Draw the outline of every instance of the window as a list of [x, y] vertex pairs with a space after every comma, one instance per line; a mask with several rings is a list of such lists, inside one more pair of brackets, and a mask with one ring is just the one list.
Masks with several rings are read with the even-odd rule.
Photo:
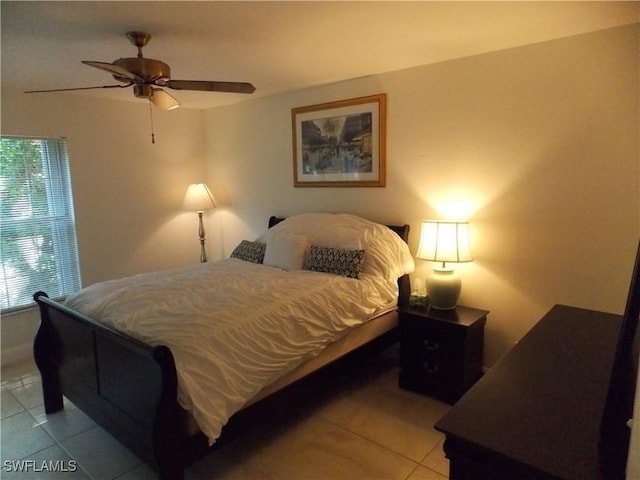
[[66, 139], [31, 138], [3, 136], [0, 140], [0, 252], [1, 259], [0, 280], [0, 307], [3, 311], [28, 305], [33, 302], [32, 296], [37, 291], [43, 290], [52, 298], [63, 296], [80, 289], [80, 276]]

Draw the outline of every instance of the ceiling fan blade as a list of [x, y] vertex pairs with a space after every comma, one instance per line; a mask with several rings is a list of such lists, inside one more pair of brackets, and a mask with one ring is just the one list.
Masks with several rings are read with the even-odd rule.
[[255, 92], [255, 88], [251, 83], [237, 82], [227, 82], [205, 81], [179, 80], [169, 80], [162, 86], [178, 90], [186, 90], [209, 91], [220, 92], [241, 93], [245, 93], [249, 94]]
[[172, 110], [181, 106], [181, 103], [164, 90], [157, 88], [152, 88], [152, 96], [148, 98], [155, 106], [163, 110]]
[[140, 77], [120, 66], [110, 63], [101, 62], [93, 61], [82, 61], [83, 64], [97, 68], [108, 72], [115, 76], [123, 78], [125, 81], [138, 82], [143, 82], [144, 80]]
[[117, 84], [115, 85], [95, 86], [89, 87], [85, 87], [65, 88], [59, 89], [37, 90], [26, 91], [23, 93], [38, 93], [57, 92], [66, 91], [83, 90], [94, 89], [117, 88], [126, 88], [134, 84], [132, 81], [131, 83], [124, 85]]

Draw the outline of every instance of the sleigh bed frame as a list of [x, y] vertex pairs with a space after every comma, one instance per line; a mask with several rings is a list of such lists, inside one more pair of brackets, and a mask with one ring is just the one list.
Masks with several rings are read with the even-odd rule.
[[[397, 309], [364, 324], [381, 324], [369, 338], [349, 342], [349, 333], [342, 345], [347, 347], [331, 354], [322, 366], [316, 361], [312, 367], [295, 369], [289, 382], [278, 382], [278, 390], [262, 392], [261, 399], [233, 415], [223, 430], [219, 439], [210, 448], [206, 436], [195, 427], [190, 415], [177, 401], [177, 377], [173, 355], [167, 346], [153, 347], [106, 326], [83, 314], [51, 299], [43, 292], [36, 292], [33, 297], [40, 309], [41, 322], [34, 341], [34, 356], [41, 375], [45, 410], [47, 414], [63, 410], [63, 395], [113, 436], [156, 470], [161, 479], [179, 480], [183, 478], [185, 468], [209, 452], [241, 434], [256, 420], [256, 415], [283, 399], [290, 402], [292, 389], [327, 370], [337, 362], [369, 349], [388, 346], [397, 340]], [[410, 296], [409, 276], [399, 278], [399, 306], [406, 304]], [[409, 234], [409, 226], [388, 226], [406, 242]], [[271, 216], [269, 228], [285, 219]]]

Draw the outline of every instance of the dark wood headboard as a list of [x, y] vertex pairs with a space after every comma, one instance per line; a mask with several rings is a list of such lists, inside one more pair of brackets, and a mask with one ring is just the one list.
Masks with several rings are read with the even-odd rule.
[[[402, 307], [408, 305], [409, 303], [411, 289], [410, 284], [410, 278], [408, 274], [398, 278], [399, 295], [398, 298], [398, 305]], [[408, 239], [410, 228], [409, 224], [403, 225], [387, 225], [387, 227], [396, 233], [404, 241], [408, 243]], [[268, 228], [271, 228], [286, 219], [286, 217], [282, 217], [270, 216], [268, 223]]]

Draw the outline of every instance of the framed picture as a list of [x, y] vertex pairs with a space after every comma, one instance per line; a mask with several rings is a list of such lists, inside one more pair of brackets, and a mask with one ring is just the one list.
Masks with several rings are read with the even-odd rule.
[[386, 125], [386, 93], [364, 97], [292, 109], [294, 187], [385, 187]]

